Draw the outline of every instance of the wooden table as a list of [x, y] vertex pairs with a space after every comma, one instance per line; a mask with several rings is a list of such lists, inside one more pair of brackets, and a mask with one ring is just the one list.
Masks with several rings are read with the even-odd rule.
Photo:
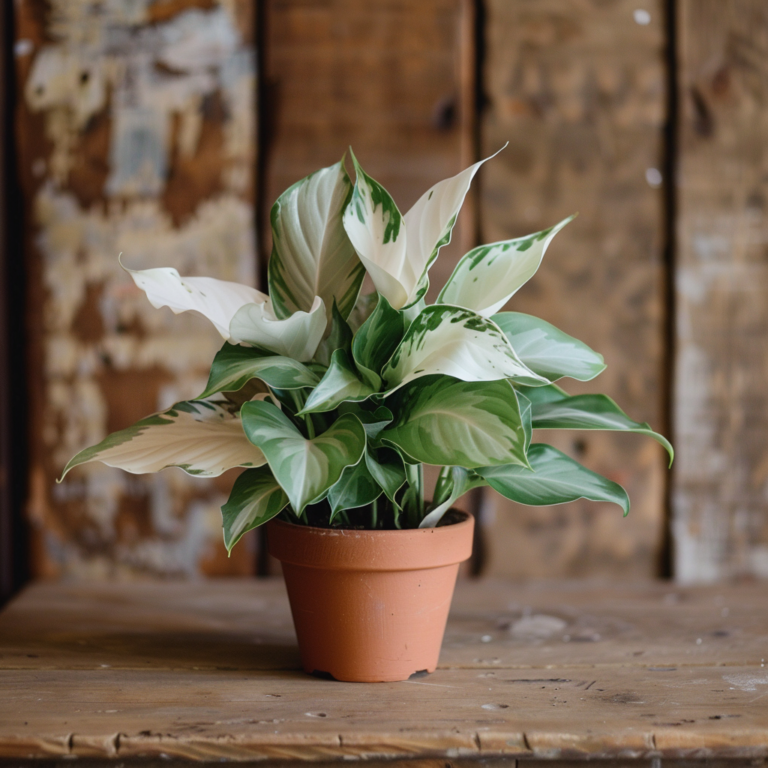
[[29, 587], [0, 615], [0, 758], [93, 758], [100, 763], [131, 760], [289, 760], [391, 759], [430, 761], [436, 768], [484, 757], [484, 762], [598, 758], [658, 765], [660, 760], [743, 759], [762, 765], [768, 756], [768, 609], [768, 586], [759, 584], [692, 589], [658, 583], [609, 587], [571, 583], [522, 586], [496, 582], [459, 583], [438, 670], [430, 676], [394, 684], [348, 684], [312, 678], [301, 673], [283, 582], [225, 580], [193, 583], [39, 584]]

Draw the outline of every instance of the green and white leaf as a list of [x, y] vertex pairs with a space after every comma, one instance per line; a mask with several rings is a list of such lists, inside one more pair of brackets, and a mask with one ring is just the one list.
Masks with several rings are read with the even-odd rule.
[[268, 467], [249, 469], [240, 474], [235, 481], [228, 500], [222, 507], [224, 541], [228, 554], [246, 532], [260, 526], [279, 514], [288, 503], [288, 497], [275, 479]]
[[534, 385], [548, 384], [548, 380], [531, 371], [519, 358], [500, 329], [491, 321], [463, 308], [434, 304], [425, 308], [410, 325], [401, 343], [384, 369], [382, 374], [391, 391], [420, 376], [440, 373], [467, 381], [489, 381], [507, 378], [519, 383]]
[[363, 377], [370, 386], [377, 390], [381, 384], [380, 372], [388, 362], [402, 340], [406, 329], [406, 321], [403, 313], [392, 308], [386, 298], [382, 296], [371, 314], [355, 335], [352, 345], [352, 352], [354, 360]]
[[407, 303], [411, 291], [415, 289], [418, 277], [406, 254], [406, 233], [402, 215], [388, 192], [377, 182], [365, 173], [352, 152], [352, 157], [356, 173], [356, 181], [351, 200], [344, 213], [343, 224], [349, 238], [379, 293], [387, 298], [392, 307], [399, 309]]
[[365, 272], [344, 229], [342, 215], [352, 193], [352, 184], [346, 172], [343, 160], [338, 163], [319, 170], [293, 185], [278, 198], [271, 211], [273, 249], [268, 266], [269, 291], [277, 316], [284, 319], [298, 311], [310, 312], [317, 295], [323, 300], [329, 324], [334, 298], [344, 319], [354, 307]]
[[419, 528], [433, 528], [438, 524], [444, 515], [453, 505], [467, 490], [469, 474], [468, 470], [462, 467], [453, 466], [451, 469], [451, 489], [449, 497], [428, 513], [419, 524]]
[[241, 412], [245, 434], [253, 444], [262, 450], [276, 479], [287, 493], [296, 515], [301, 515], [307, 505], [320, 499], [338, 480], [345, 467], [356, 464], [362, 457], [366, 442], [365, 430], [357, 418], [350, 414], [339, 417], [327, 431], [312, 439], [305, 438], [294, 424], [274, 405], [264, 402], [249, 402], [244, 404]]
[[506, 145], [492, 155], [472, 165], [458, 174], [435, 184], [421, 196], [403, 218], [407, 236], [406, 243], [406, 259], [413, 269], [417, 282], [410, 290], [405, 306], [413, 304], [424, 296], [429, 287], [428, 270], [437, 258], [440, 248], [450, 242], [452, 231], [474, 176], [482, 165], [503, 150]]
[[521, 421], [523, 426], [525, 437], [525, 447], [526, 455], [531, 443], [533, 426], [532, 421], [532, 404], [530, 400], [519, 391], [515, 391], [521, 416]]
[[626, 515], [629, 511], [630, 503], [626, 491], [618, 484], [588, 469], [551, 446], [544, 444], [535, 444], [530, 447], [528, 454], [531, 469], [515, 465], [485, 467], [475, 470], [493, 488], [502, 495], [518, 503], [535, 506], [545, 506], [565, 503], [583, 498], [588, 500], [612, 502], [620, 506]]
[[592, 394], [572, 396], [555, 387], [545, 387], [540, 394], [537, 389], [526, 390], [526, 396], [532, 400], [532, 424], [535, 429], [574, 429], [616, 431], [622, 431], [645, 435], [655, 440], [667, 450], [671, 464], [674, 457], [674, 450], [670, 442], [663, 436], [653, 431], [647, 423], [637, 422], [628, 417], [612, 399], [603, 394]]
[[187, 311], [196, 311], [211, 321], [224, 339], [230, 339], [230, 322], [237, 311], [242, 307], [249, 304], [261, 304], [268, 301], [267, 295], [249, 286], [207, 277], [181, 277], [175, 268], [155, 268], [143, 270], [130, 270], [120, 263], [123, 269], [130, 274], [136, 285], [145, 292], [151, 304], [157, 308], [168, 306], [175, 314]]
[[536, 272], [550, 242], [561, 229], [575, 217], [571, 216], [551, 228], [528, 236], [481, 246], [469, 251], [459, 262], [438, 297], [438, 302], [466, 307], [486, 317], [490, 317], [501, 309], [507, 302]]
[[340, 510], [354, 509], [365, 506], [371, 503], [382, 494], [382, 489], [370, 473], [366, 461], [362, 460], [355, 465], [349, 466], [344, 469], [339, 479], [331, 488], [328, 493], [327, 499], [331, 507], [331, 521]]
[[528, 368], [550, 380], [555, 380], [565, 376], [582, 381], [589, 381], [601, 373], [606, 367], [602, 356], [577, 339], [561, 331], [554, 326], [538, 318], [526, 314], [511, 312], [504, 312], [493, 315], [492, 319], [501, 329], [520, 359]]
[[250, 303], [239, 308], [230, 321], [229, 331], [233, 341], [248, 343], [303, 362], [311, 360], [324, 334], [327, 323], [324, 305], [321, 297], [316, 297], [309, 312], [298, 311], [286, 319], [278, 320], [275, 315], [269, 299], [262, 303]]
[[144, 418], [128, 428], [112, 433], [101, 442], [80, 452], [66, 464], [61, 480], [75, 466], [98, 460], [108, 465], [136, 474], [156, 472], [169, 467], [179, 467], [189, 474], [214, 477], [233, 467], [258, 467], [267, 461], [261, 451], [247, 440], [240, 420], [219, 404], [206, 401], [182, 401], [165, 411]]
[[205, 390], [197, 399], [202, 399], [223, 391], [238, 391], [250, 380], [257, 378], [274, 388], [287, 390], [315, 386], [321, 380], [304, 365], [289, 357], [265, 353], [258, 349], [225, 343], [216, 355], [211, 366], [208, 382]]
[[351, 402], [345, 402], [339, 406], [339, 414], [352, 413], [361, 421], [365, 430], [369, 444], [377, 439], [382, 430], [393, 421], [393, 415], [389, 409], [384, 406], [379, 406], [372, 412], [364, 409]]
[[381, 439], [395, 446], [416, 461], [441, 466], [459, 466], [470, 468], [489, 465], [515, 463], [527, 466], [525, 451], [525, 435], [517, 400], [510, 384], [505, 380], [489, 382], [464, 382], [444, 376], [432, 376], [412, 382], [396, 393], [389, 405], [396, 418], [392, 425], [382, 432]]
[[315, 353], [315, 360], [325, 366], [330, 365], [331, 357], [333, 353], [338, 349], [343, 349], [348, 352], [351, 352], [351, 345], [354, 333], [347, 322], [341, 315], [335, 302], [333, 303], [332, 313], [331, 330], [327, 337], [322, 340]]
[[307, 414], [331, 411], [338, 407], [342, 402], [365, 400], [377, 391], [360, 378], [356, 369], [343, 349], [337, 349], [333, 354], [329, 368], [321, 380], [312, 391], [302, 409], [298, 415], [302, 416]]
[[370, 473], [390, 501], [396, 504], [396, 494], [406, 481], [406, 474], [404, 464], [397, 451], [387, 448], [382, 448], [378, 450], [369, 449], [365, 453], [365, 462]]
[[373, 312], [377, 304], [379, 297], [378, 292], [374, 290], [370, 293], [360, 295], [352, 311], [347, 319], [349, 326], [355, 334], [358, 330]]

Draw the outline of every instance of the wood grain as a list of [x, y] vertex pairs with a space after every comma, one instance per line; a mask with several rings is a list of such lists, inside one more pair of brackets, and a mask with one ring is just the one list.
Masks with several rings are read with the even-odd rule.
[[[662, 160], [665, 113], [664, 4], [661, 0], [545, 0], [535, 3], [489, 0], [487, 6], [484, 87], [490, 103], [482, 122], [484, 152], [494, 151], [508, 141], [510, 145], [485, 171], [482, 187], [481, 218], [482, 240], [489, 243], [538, 231], [577, 211], [580, 216], [555, 238], [536, 277], [514, 297], [507, 308], [540, 316], [604, 354], [609, 369], [595, 381], [584, 384], [563, 380], [570, 393], [606, 392], [634, 418], [662, 430], [664, 331], [663, 199], [658, 176]], [[530, 508], [512, 504], [491, 493], [486, 493], [488, 573], [521, 577], [610, 576], [617, 579], [655, 575], [664, 522], [665, 459], [659, 447], [647, 439], [625, 435], [566, 433], [536, 435], [533, 439], [549, 443], [628, 488], [633, 510], [626, 519], [612, 506], [581, 501], [560, 507]]]
[[619, 759], [623, 760], [745, 758], [764, 760], [768, 755], [768, 673], [762, 661], [768, 628], [759, 587], [684, 588], [651, 583], [618, 588], [564, 584], [518, 586], [502, 582], [466, 582], [459, 584], [440, 667], [432, 676], [394, 684], [358, 685], [319, 680], [300, 672], [282, 583], [220, 580], [191, 587], [181, 583], [118, 585], [37, 585], [27, 590], [0, 617], [0, 757], [66, 757], [210, 760], [218, 759], [316, 761], [361, 758], [441, 758]]
[[202, 3], [197, 0], [102, 5], [86, 2], [30, 0], [16, 4], [17, 154], [25, 208], [25, 259], [28, 287], [26, 324], [31, 415], [28, 517], [34, 529], [32, 573], [88, 574], [96, 578], [149, 574], [249, 573], [254, 559], [252, 538], [228, 561], [221, 539], [219, 507], [226, 499], [233, 476], [206, 483], [175, 470], [138, 478], [96, 463], [75, 470], [61, 486], [54, 483], [69, 458], [79, 450], [153, 412], [199, 393], [221, 339], [203, 318], [154, 309], [117, 264], [118, 253], [131, 268], [173, 266], [182, 272], [253, 283], [256, 273], [254, 238], [255, 117], [254, 6], [247, 0]]
[[768, 7], [758, 0], [725, 3], [684, 0], [678, 3], [680, 108], [676, 296], [677, 348], [675, 378], [675, 430], [678, 452], [674, 489], [674, 522], [676, 574], [681, 580], [712, 582], [740, 575], [768, 577], [768, 516], [765, 497], [768, 486], [768, 393], [768, 347], [766, 343], [768, 279], [767, 243], [768, 155], [765, 139], [768, 123]]

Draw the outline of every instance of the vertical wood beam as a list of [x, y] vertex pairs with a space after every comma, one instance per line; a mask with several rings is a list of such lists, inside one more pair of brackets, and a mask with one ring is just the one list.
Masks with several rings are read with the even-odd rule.
[[675, 430], [678, 454], [673, 496], [675, 573], [681, 582], [713, 582], [738, 576], [768, 577], [768, 319], [768, 23], [768, 5], [760, 0], [678, 0], [680, 108], [676, 299], [677, 329]]

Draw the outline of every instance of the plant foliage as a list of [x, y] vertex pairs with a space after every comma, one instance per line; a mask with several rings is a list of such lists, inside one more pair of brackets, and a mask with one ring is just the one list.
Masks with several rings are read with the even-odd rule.
[[[205, 277], [181, 277], [175, 269], [126, 270], [154, 306], [206, 315], [226, 341], [212, 362], [208, 384], [199, 397], [148, 417], [77, 454], [63, 470], [95, 460], [139, 474], [176, 466], [191, 474], [213, 476], [235, 467], [244, 467], [223, 510], [224, 541], [229, 551], [244, 533], [278, 515], [297, 524], [375, 528], [434, 527], [462, 493], [484, 484], [518, 503], [550, 506], [583, 498], [616, 503], [627, 514], [630, 502], [624, 489], [547, 444], [532, 442], [534, 429], [593, 429], [633, 432], [653, 437], [673, 456], [671, 444], [645, 424], [632, 421], [611, 399], [599, 394], [570, 396], [553, 382], [565, 377], [589, 382], [606, 368], [602, 356], [540, 318], [500, 310], [537, 270], [552, 239], [573, 217], [539, 233], [474, 248], [461, 259], [433, 305], [425, 305], [429, 269], [450, 238], [459, 210], [481, 162], [431, 187], [404, 216], [383, 186], [367, 175], [353, 155], [354, 185], [342, 160], [292, 185], [272, 208], [273, 250], [268, 269], [269, 295], [250, 287]], [[442, 467], [431, 504], [424, 499], [423, 464]], [[366, 270], [377, 290], [359, 295]]]

